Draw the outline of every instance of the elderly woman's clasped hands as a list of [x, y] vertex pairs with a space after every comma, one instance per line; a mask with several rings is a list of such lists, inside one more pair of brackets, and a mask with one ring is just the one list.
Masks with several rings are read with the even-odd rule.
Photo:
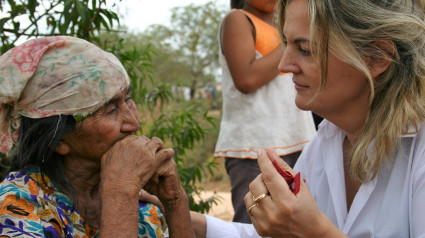
[[[113, 176], [116, 180], [118, 174], [123, 180], [123, 186], [134, 187], [133, 190], [139, 192], [142, 188], [151, 194], [155, 194], [160, 200], [162, 204], [165, 208], [169, 208], [175, 206], [175, 204], [182, 196], [186, 196], [181, 184], [178, 174], [177, 167], [173, 158], [174, 154], [174, 150], [170, 148], [164, 148], [164, 144], [160, 138], [154, 137], [150, 139], [144, 136], [140, 136], [130, 135], [115, 144], [102, 158], [102, 177]], [[123, 156], [124, 161], [116, 161], [117, 157]], [[113, 186], [121, 186], [115, 182]], [[104, 179], [110, 181], [112, 180]]]
[[[101, 172], [102, 182], [102, 188], [109, 191], [113, 194], [118, 192], [123, 193], [128, 192], [134, 196], [139, 196], [139, 193], [142, 188], [151, 194], [155, 194], [159, 198], [160, 202], [159, 206], [165, 208], [165, 215], [168, 227], [172, 227], [177, 224], [184, 225], [184, 220], [178, 219], [189, 210], [186, 194], [182, 187], [178, 174], [177, 167], [173, 158], [174, 150], [169, 148], [165, 148], [161, 139], [154, 137], [150, 140], [144, 136], [140, 136], [130, 135], [114, 144], [105, 154], [102, 158]], [[123, 199], [121, 202], [127, 203], [129, 199]], [[170, 229], [170, 236], [174, 230]], [[185, 225], [190, 228], [190, 223]], [[103, 194], [104, 198], [108, 194]], [[122, 158], [121, 161], [116, 158]], [[184, 231], [183, 233], [190, 235]]]
[[[102, 181], [111, 181], [110, 187], [126, 187], [131, 190], [136, 194], [144, 187], [161, 166], [166, 166], [167, 163], [171, 163], [174, 153], [173, 149], [165, 149], [162, 140], [154, 136], [151, 140], [144, 136], [130, 135], [115, 143], [102, 157], [101, 172]], [[159, 177], [157, 173], [155, 177]]]

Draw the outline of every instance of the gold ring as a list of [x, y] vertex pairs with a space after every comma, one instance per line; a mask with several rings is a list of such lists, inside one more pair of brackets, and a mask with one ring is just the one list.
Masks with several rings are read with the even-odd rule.
[[256, 206], [258, 205], [255, 203], [254, 204], [250, 206], [247, 210], [247, 211], [250, 216], [254, 216], [251, 214], [251, 209], [255, 207]]
[[253, 195], [253, 201], [255, 204], [262, 200], [263, 199], [268, 196], [268, 193], [263, 193], [265, 194], [262, 194], [255, 198]]

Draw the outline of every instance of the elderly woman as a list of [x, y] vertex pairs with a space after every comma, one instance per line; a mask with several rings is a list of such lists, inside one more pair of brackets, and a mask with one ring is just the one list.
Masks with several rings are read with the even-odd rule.
[[[0, 236], [17, 237], [138, 237], [169, 237], [191, 237], [191, 228], [187, 197], [181, 186], [173, 159], [173, 149], [164, 149], [161, 139], [135, 136], [135, 132], [139, 129], [136, 107], [130, 96], [129, 78], [117, 58], [86, 41], [71, 37], [58, 36], [35, 39], [14, 48], [0, 57], [0, 151], [13, 159], [11, 169], [4, 181], [0, 184]], [[165, 208], [165, 217], [158, 207], [153, 204], [139, 201], [139, 192], [143, 188], [158, 196]]]
[[280, 161], [273, 150], [259, 151], [259, 165], [262, 172], [250, 185], [250, 191], [244, 198], [254, 226], [226, 222], [193, 213], [193, 218], [200, 236], [205, 236], [205, 221], [207, 237], [257, 237], [261, 236], [284, 237], [425, 237], [425, 29], [424, 0], [279, 0], [278, 12], [281, 32], [286, 46], [279, 68], [282, 72], [292, 72], [294, 85], [297, 92], [295, 103], [300, 109], [313, 111], [326, 119], [321, 123], [316, 136], [303, 151], [293, 170], [302, 176], [298, 193], [293, 193], [272, 162], [278, 162], [278, 168], [292, 172], [289, 166]]

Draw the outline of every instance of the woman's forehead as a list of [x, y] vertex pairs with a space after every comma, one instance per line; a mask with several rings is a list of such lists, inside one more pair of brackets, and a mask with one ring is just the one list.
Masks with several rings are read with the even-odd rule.
[[283, 31], [284, 37], [288, 40], [294, 41], [299, 38], [308, 40], [310, 33], [310, 18], [308, 12], [308, 4], [306, 0], [292, 0], [287, 6], [285, 10], [285, 22], [283, 26]]

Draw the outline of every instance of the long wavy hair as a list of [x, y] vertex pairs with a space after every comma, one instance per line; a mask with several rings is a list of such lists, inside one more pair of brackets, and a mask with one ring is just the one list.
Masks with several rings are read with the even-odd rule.
[[[366, 120], [358, 139], [350, 152], [349, 166], [351, 176], [359, 182], [369, 181], [376, 176], [385, 158], [391, 159], [391, 152], [400, 145], [400, 136], [408, 132], [409, 126], [418, 129], [425, 118], [425, 43], [424, 0], [305, 0], [308, 1], [310, 21], [310, 44], [313, 56], [321, 70], [320, 77], [321, 84], [315, 98], [320, 94], [326, 86], [328, 59], [328, 55], [331, 54], [359, 69], [368, 79], [371, 91], [369, 98], [369, 106]], [[372, 44], [380, 40], [391, 40], [394, 44], [394, 52], [389, 66], [387, 70], [375, 78], [372, 77], [365, 59], [372, 57], [388, 59], [388, 53]], [[277, 7], [278, 28], [282, 32], [285, 19], [285, 8], [291, 0], [280, 0]], [[368, 148], [373, 144], [370, 152]]]

